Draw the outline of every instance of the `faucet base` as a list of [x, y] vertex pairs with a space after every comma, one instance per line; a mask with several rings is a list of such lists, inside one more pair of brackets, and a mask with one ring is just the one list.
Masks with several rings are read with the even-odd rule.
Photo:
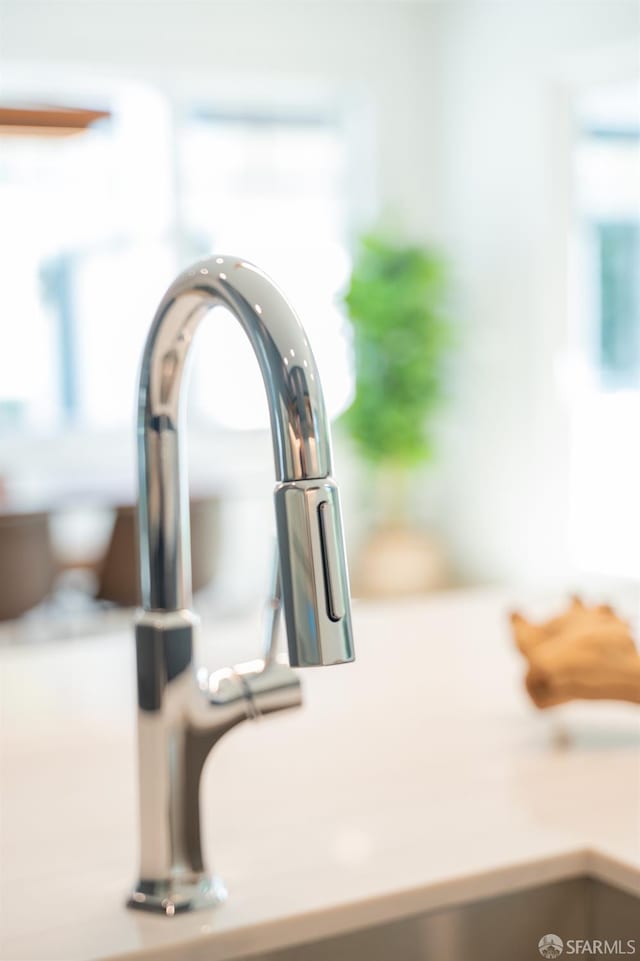
[[227, 892], [225, 885], [218, 876], [200, 875], [188, 875], [184, 880], [176, 879], [158, 881], [140, 880], [127, 901], [127, 907], [143, 910], [171, 917], [178, 913], [214, 907], [226, 900]]

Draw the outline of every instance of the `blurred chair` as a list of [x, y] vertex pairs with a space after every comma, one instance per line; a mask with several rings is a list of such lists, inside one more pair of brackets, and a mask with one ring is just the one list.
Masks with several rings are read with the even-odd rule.
[[[97, 598], [127, 607], [133, 607], [141, 604], [138, 579], [138, 553], [136, 527], [136, 508], [132, 506], [119, 506], [117, 512], [109, 544], [98, 573], [99, 583]], [[193, 589], [194, 593], [208, 585], [214, 578], [217, 568], [220, 526], [220, 502], [217, 497], [190, 500], [191, 557]]]
[[40, 603], [50, 594], [58, 570], [51, 538], [48, 513], [44, 512], [0, 514], [0, 621], [14, 619]]

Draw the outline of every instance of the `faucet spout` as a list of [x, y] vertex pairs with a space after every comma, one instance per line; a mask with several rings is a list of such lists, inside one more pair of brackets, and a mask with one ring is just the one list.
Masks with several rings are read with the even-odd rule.
[[211, 748], [222, 735], [243, 720], [296, 706], [302, 701], [297, 675], [270, 652], [264, 659], [209, 674], [195, 665], [194, 640], [197, 619], [192, 612], [188, 502], [184, 430], [186, 378], [191, 347], [198, 325], [213, 307], [224, 307], [236, 317], [250, 340], [261, 370], [269, 406], [276, 476], [275, 501], [279, 564], [277, 581], [286, 623], [290, 665], [295, 667], [345, 663], [354, 659], [345, 553], [338, 490], [331, 476], [332, 463], [329, 426], [318, 371], [304, 329], [288, 301], [271, 280], [255, 266], [238, 258], [218, 256], [199, 262], [175, 279], [160, 303], [145, 346], [140, 374], [138, 419], [139, 529], [142, 606], [136, 625], [141, 845], [141, 878], [128, 904], [169, 914], [221, 900], [224, 889], [206, 873], [200, 842], [199, 784], [202, 767]]
[[138, 434], [140, 489], [139, 513], [142, 598], [144, 610], [175, 611], [190, 607], [191, 599], [188, 504], [182, 424], [186, 391], [182, 389], [191, 345], [198, 325], [212, 307], [224, 306], [237, 318], [250, 340], [262, 372], [270, 414], [277, 486], [275, 496], [283, 598], [291, 664], [299, 667], [353, 660], [346, 565], [337, 488], [330, 478], [332, 466], [330, 434], [318, 370], [304, 330], [294, 311], [276, 285], [255, 266], [235, 257], [214, 257], [198, 263], [178, 277], [161, 301], [144, 350], [139, 393]]

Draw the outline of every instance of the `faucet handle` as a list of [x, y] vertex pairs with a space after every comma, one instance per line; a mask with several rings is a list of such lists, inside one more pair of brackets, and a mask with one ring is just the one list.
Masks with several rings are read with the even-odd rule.
[[328, 665], [349, 662], [354, 659], [347, 569], [337, 486], [330, 477], [315, 479], [285, 482], [275, 488], [275, 501], [280, 563], [280, 587], [286, 622], [290, 665], [297, 667]]

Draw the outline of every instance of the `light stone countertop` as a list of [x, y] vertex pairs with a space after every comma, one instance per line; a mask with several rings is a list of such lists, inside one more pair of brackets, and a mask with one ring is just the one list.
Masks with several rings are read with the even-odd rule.
[[[302, 673], [306, 702], [303, 709], [235, 728], [214, 750], [205, 770], [203, 818], [211, 864], [229, 886], [230, 898], [221, 908], [168, 919], [125, 910], [124, 901], [137, 869], [133, 640], [129, 631], [105, 637], [0, 649], [0, 958], [4, 961], [81, 961], [111, 958], [224, 961], [452, 904], [588, 873], [640, 894], [640, 711], [631, 705], [575, 704], [542, 714], [529, 705], [522, 688], [523, 662], [511, 648], [506, 621], [509, 599], [498, 591], [462, 591], [399, 604], [354, 604], [356, 664]], [[236, 660], [255, 654], [253, 623], [215, 626], [224, 642], [213, 640], [220, 664], [231, 648]]]

